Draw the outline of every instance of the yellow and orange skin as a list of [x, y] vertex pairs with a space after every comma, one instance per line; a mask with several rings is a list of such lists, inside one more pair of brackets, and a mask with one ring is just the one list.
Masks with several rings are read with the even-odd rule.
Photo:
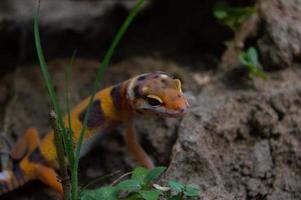
[[[153, 168], [154, 165], [152, 161], [139, 144], [135, 135], [134, 124], [134, 117], [137, 115], [151, 115], [163, 117], [181, 117], [187, 112], [188, 103], [186, 98], [181, 91], [181, 82], [177, 79], [175, 79], [163, 72], [154, 72], [140, 75], [116, 85], [100, 90], [96, 95], [94, 99], [91, 112], [88, 118], [87, 129], [84, 136], [84, 143], [97, 133], [101, 133], [108, 129], [120, 124], [124, 124], [126, 128], [125, 140], [127, 144], [129, 152], [134, 156], [139, 163], [148, 168]], [[61, 183], [57, 179], [56, 170], [58, 166], [56, 149], [54, 143], [54, 136], [51, 130], [40, 142], [37, 130], [34, 128], [29, 128], [21, 139], [18, 145], [11, 151], [11, 157], [16, 160], [21, 158], [14, 169], [5, 171], [5, 173], [0, 171], [0, 195], [19, 187], [24, 184], [29, 180], [38, 179], [53, 188], [60, 193], [63, 192]], [[71, 122], [75, 143], [78, 142], [80, 132], [83, 127], [83, 118], [87, 109], [89, 97], [76, 106], [71, 112]], [[68, 126], [67, 115], [64, 119], [66, 127]], [[7, 179], [3, 178], [7, 176]]]

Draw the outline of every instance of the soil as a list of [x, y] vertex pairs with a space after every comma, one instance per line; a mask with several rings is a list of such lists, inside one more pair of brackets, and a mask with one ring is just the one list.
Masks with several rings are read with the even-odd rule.
[[[210, 14], [213, 5], [212, 1], [204, 1], [201, 15], [195, 8], [201, 5], [199, 1], [181, 7], [180, 1], [168, 2], [163, 3], [169, 12], [164, 14], [159, 2], [154, 0], [149, 2], [130, 30], [115, 58], [107, 70], [100, 84], [101, 88], [123, 81], [135, 75], [150, 71], [167, 71], [182, 80], [183, 90], [189, 100], [190, 106], [188, 114], [182, 119], [172, 119], [150, 118], [137, 119], [137, 129], [142, 145], [151, 156], [157, 165], [163, 165], [169, 167], [159, 181], [163, 184], [172, 179], [176, 179], [186, 183], [197, 185], [200, 189], [200, 200], [230, 200], [234, 199], [259, 200], [267, 199], [272, 200], [301, 199], [301, 66], [298, 62], [300, 38], [298, 22], [300, 6], [292, 6], [294, 1], [274, 0], [257, 2], [258, 10], [255, 17], [242, 26], [250, 28], [242, 30], [240, 39], [244, 48], [253, 45], [259, 49], [261, 65], [267, 72], [268, 80], [263, 80], [257, 77], [249, 78], [241, 67], [231, 47], [226, 48], [222, 43], [231, 35], [229, 30], [217, 23]], [[38, 65], [33, 63], [33, 54], [30, 47], [27, 53], [32, 57], [12, 65], [1, 73], [0, 80], [0, 128], [12, 142], [16, 141], [28, 127], [33, 126], [38, 129], [42, 138], [50, 129], [49, 120], [50, 100]], [[80, 162], [80, 180], [83, 185], [95, 178], [112, 173], [116, 174], [106, 180], [92, 185], [93, 187], [112, 182], [116, 177], [129, 171], [137, 164], [127, 152], [122, 136], [122, 128], [103, 136]], [[95, 57], [95, 43], [89, 48], [80, 43], [80, 51], [74, 63], [69, 89], [72, 107], [89, 94], [99, 62], [99, 56]], [[49, 58], [48, 66], [62, 107], [65, 111], [65, 79], [66, 66], [70, 63], [70, 59], [64, 58], [67, 50], [74, 47], [67, 42], [66, 48], [59, 52], [55, 38], [66, 35], [66, 29], [61, 28], [56, 32], [46, 31], [55, 29], [55, 22], [47, 21], [44, 25], [46, 33], [45, 39], [49, 39], [46, 54]], [[37, 181], [32, 181], [19, 189], [4, 196], [0, 199], [58, 199], [57, 193]], [[90, 20], [108, 20], [113, 13], [118, 13], [122, 16], [127, 13], [127, 7], [117, 8], [118, 12], [110, 5], [106, 12], [86, 17]], [[88, 30], [101, 31], [88, 26], [79, 30], [70, 25], [72, 30], [78, 33], [74, 39], [93, 43], [91, 35], [83, 36]], [[161, 30], [162, 36], [157, 32], [152, 38], [145, 32], [153, 30]], [[170, 19], [182, 10], [187, 18], [176, 17], [175, 21]], [[106, 23], [102, 23], [102, 30], [121, 23], [117, 20], [107, 28]], [[210, 27], [203, 32], [201, 28], [194, 28], [198, 25]], [[242, 4], [238, 1], [230, 1], [235, 5]], [[111, 31], [105, 38], [113, 37]], [[102, 42], [101, 47], [108, 46]], [[186, 30], [181, 33], [176, 30]], [[145, 30], [141, 34], [138, 30]], [[176, 21], [181, 25], [176, 26]]]

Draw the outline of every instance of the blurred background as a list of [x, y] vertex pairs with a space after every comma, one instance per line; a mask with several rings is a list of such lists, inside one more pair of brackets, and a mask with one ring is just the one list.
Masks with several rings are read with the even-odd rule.
[[[212, 13], [214, 1], [205, 1], [191, 0], [187, 2], [168, 0], [164, 1], [156, 0], [146, 0], [142, 9], [126, 34], [114, 56], [114, 61], [134, 56], [161, 56], [191, 65], [203, 62], [207, 64], [206, 68], [216, 68], [217, 60], [225, 48], [223, 42], [231, 38], [231, 33], [228, 29], [217, 22]], [[114, 35], [135, 2], [134, 0], [72, 0], [68, 1], [54, 0], [41, 0], [41, 17], [40, 22], [42, 43], [44, 47], [46, 56], [49, 60], [60, 57], [69, 57], [76, 48], [79, 57], [102, 59], [103, 54], [107, 49]], [[15, 0], [3, 0], [0, 4], [0, 61], [1, 70], [8, 70], [25, 63], [33, 63], [37, 62], [33, 36], [33, 17], [37, 8], [36, 1], [30, 0], [19, 1]], [[249, 5], [252, 1], [231, 1], [235, 4]]]

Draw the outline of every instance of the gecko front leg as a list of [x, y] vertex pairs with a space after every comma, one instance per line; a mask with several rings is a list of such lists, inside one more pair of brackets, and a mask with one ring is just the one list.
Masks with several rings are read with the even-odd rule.
[[140, 145], [136, 136], [136, 135], [134, 127], [133, 120], [127, 120], [126, 125], [126, 129], [125, 140], [129, 151], [139, 163], [146, 167], [150, 169], [154, 168], [154, 165], [152, 160], [151, 159], [143, 149]]

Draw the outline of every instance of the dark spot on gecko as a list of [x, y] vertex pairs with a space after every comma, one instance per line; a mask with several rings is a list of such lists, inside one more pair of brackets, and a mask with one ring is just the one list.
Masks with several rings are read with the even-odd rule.
[[181, 98], [181, 96], [182, 95], [178, 94], [178, 98]]
[[160, 79], [161, 83], [165, 85], [166, 84], [166, 80], [164, 79]]
[[154, 76], [154, 79], [158, 78], [160, 76], [158, 74]]
[[[88, 115], [87, 126], [89, 128], [95, 128], [99, 126], [103, 123], [104, 119], [104, 117], [103, 113], [101, 109], [101, 101], [99, 100], [97, 100], [93, 102], [89, 116]], [[80, 112], [79, 118], [82, 123], [84, 123], [84, 118], [86, 114], [87, 110], [86, 108], [81, 114]]]
[[46, 160], [45, 159], [41, 152], [39, 147], [36, 147], [30, 155], [29, 154], [28, 160], [35, 163], [42, 163]]
[[120, 108], [121, 110], [121, 96], [120, 92], [121, 88], [118, 84], [118, 86], [114, 86], [112, 89], [110, 94], [115, 108], [119, 110]]
[[19, 183], [24, 183], [25, 181], [24, 177], [24, 173], [20, 167], [18, 166], [20, 165], [15, 165], [13, 168], [13, 173], [16, 179]]
[[140, 98], [141, 96], [141, 94], [139, 90], [139, 86], [137, 85], [136, 85], [133, 90], [134, 92], [135, 98]]

